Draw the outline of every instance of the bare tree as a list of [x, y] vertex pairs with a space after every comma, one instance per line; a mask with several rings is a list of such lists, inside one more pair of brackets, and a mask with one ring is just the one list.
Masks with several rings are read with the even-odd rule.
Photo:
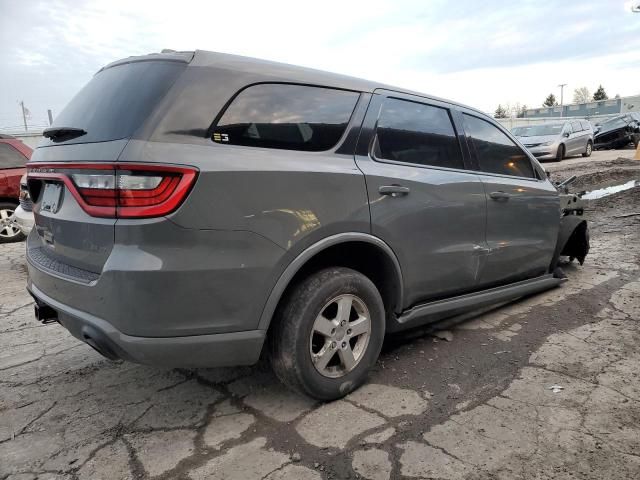
[[574, 90], [573, 102], [576, 103], [587, 103], [591, 101], [591, 94], [587, 87], [581, 87]]

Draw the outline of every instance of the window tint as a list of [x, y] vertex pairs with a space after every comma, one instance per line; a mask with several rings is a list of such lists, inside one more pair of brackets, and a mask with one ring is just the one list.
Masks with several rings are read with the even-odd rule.
[[448, 111], [446, 109], [398, 99], [387, 99], [383, 105], [378, 122], [375, 155], [379, 158], [423, 165], [436, 166], [462, 169], [464, 166], [459, 146]]
[[28, 159], [10, 145], [4, 143], [0, 143], [0, 169], [24, 167]]
[[464, 114], [464, 126], [467, 135], [470, 139], [477, 156], [480, 170], [484, 172], [535, 178], [534, 170], [528, 157], [511, 139], [495, 126], [490, 123], [479, 118]]
[[334, 147], [344, 132], [359, 96], [359, 93], [323, 88], [281, 84], [261, 84], [246, 88], [235, 98], [215, 127], [212, 139], [218, 143], [258, 147], [310, 151], [323, 151]]
[[51, 127], [72, 127], [84, 129], [88, 134], [70, 139], [63, 143], [101, 142], [131, 137], [161, 100], [180, 74], [186, 68], [186, 64], [177, 62], [144, 61], [120, 65], [108, 68], [96, 74], [90, 81], [71, 101], [56, 118]]

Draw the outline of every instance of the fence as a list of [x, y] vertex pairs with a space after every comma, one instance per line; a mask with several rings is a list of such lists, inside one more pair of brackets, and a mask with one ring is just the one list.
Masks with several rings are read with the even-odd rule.
[[590, 121], [594, 125], [601, 123], [607, 119], [608, 119], [621, 114], [612, 114], [608, 115], [588, 116], [556, 117], [525, 118], [515, 118], [495, 119], [506, 128], [510, 130], [515, 127], [534, 125], [549, 123], [559, 123], [565, 121], [578, 120], [585, 119]]

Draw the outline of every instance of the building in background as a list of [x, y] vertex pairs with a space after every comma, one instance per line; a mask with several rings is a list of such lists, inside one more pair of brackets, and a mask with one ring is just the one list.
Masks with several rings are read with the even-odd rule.
[[633, 111], [640, 111], [640, 95], [612, 99], [578, 104], [570, 104], [562, 106], [544, 107], [529, 109], [524, 112], [523, 118], [538, 118], [561, 117], [577, 117], [586, 118], [595, 116], [612, 115]]

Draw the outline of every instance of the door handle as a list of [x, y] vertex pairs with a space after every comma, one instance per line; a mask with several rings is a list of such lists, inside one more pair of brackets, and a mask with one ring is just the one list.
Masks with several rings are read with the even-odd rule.
[[507, 200], [513, 196], [509, 193], [501, 191], [496, 191], [498, 192], [492, 192], [488, 195], [494, 200], [498, 200], [496, 201], [503, 200]]
[[410, 192], [410, 188], [398, 185], [388, 185], [386, 186], [380, 186], [378, 190], [381, 195], [389, 195], [395, 197], [406, 195]]

